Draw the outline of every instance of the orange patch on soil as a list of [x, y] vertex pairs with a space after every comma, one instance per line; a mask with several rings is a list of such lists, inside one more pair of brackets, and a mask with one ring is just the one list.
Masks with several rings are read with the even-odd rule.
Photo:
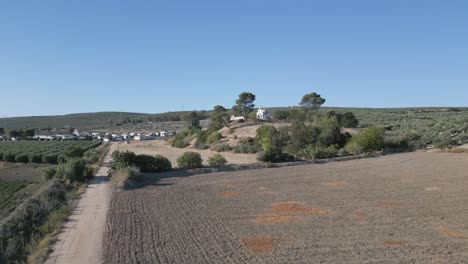
[[303, 205], [296, 202], [290, 201], [289, 202], [275, 203], [272, 204], [272, 211], [280, 213], [297, 213], [310, 214], [323, 215], [327, 215], [332, 213], [332, 211], [326, 210], [321, 208], [307, 207]]
[[286, 223], [294, 221], [300, 221], [304, 219], [302, 218], [297, 216], [279, 215], [260, 215], [251, 221], [256, 224], [277, 224]]
[[348, 182], [344, 181], [334, 181], [332, 182], [326, 182], [321, 184], [328, 187], [345, 187], [350, 185]]
[[444, 226], [441, 226], [435, 229], [441, 234], [446, 235], [452, 237], [463, 239], [468, 239], [468, 232], [464, 230], [454, 230]]
[[378, 204], [379, 207], [396, 207], [403, 206], [405, 203], [401, 201], [379, 201]]
[[220, 194], [224, 197], [233, 197], [238, 196], [241, 194], [237, 192], [233, 192], [227, 191], [225, 192], [223, 192]]
[[396, 247], [401, 246], [405, 243], [403, 241], [397, 240], [386, 240], [385, 242], [384, 240], [384, 245], [388, 247]]
[[356, 212], [353, 217], [352, 220], [356, 222], [359, 222], [367, 218], [368, 216], [368, 214], [364, 212]]
[[272, 236], [254, 236], [256, 237], [245, 238], [241, 239], [241, 243], [249, 250], [254, 253], [260, 254], [262, 253], [266, 253], [272, 251], [275, 245], [276, 241]]

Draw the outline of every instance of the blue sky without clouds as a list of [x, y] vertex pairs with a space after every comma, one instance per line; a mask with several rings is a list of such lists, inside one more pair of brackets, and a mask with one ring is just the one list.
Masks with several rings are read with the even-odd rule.
[[426, 106], [468, 106], [468, 1], [393, 0], [293, 1], [257, 0], [216, 1], [66, 0], [0, 0], [0, 116], [21, 116], [103, 111], [122, 111], [151, 113], [182, 110], [210, 109], [217, 103], [231, 108], [239, 92], [250, 91], [257, 95], [256, 105], [269, 106], [297, 105], [303, 94], [314, 91], [326, 98], [328, 106], [381, 107]]

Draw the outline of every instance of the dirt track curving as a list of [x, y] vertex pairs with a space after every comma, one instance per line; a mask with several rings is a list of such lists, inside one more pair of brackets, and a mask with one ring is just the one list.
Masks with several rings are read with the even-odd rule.
[[136, 189], [113, 193], [104, 246], [105, 263], [468, 263], [468, 173], [468, 155], [443, 153], [409, 153], [376, 158], [316, 165], [234, 172], [159, 179], [155, 176], [149, 176], [145, 185]]

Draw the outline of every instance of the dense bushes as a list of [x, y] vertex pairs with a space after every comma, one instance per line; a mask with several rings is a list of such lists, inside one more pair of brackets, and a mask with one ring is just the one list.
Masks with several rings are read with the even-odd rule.
[[27, 154], [17, 154], [15, 157], [15, 161], [18, 163], [27, 163], [29, 162], [29, 158]]
[[208, 158], [208, 164], [211, 166], [216, 167], [223, 166], [227, 164], [227, 161], [224, 156], [223, 156], [219, 154], [214, 154], [214, 155]]
[[286, 161], [288, 156], [283, 154], [283, 149], [286, 144], [288, 140], [288, 134], [287, 130], [278, 130], [272, 126], [262, 126], [257, 129], [256, 134], [256, 140], [261, 146], [262, 151], [257, 154], [257, 159], [261, 161], [268, 162], [277, 162]]
[[185, 128], [185, 129], [177, 134], [171, 141], [171, 145], [174, 147], [180, 148], [184, 148], [188, 146], [189, 145], [193, 135], [197, 133], [198, 129], [189, 128]]
[[[24, 163], [32, 162], [34, 163], [58, 164], [58, 158], [62, 153], [64, 157], [73, 158], [78, 158], [82, 157], [85, 150], [92, 149], [100, 145], [102, 143], [95, 141], [4, 141], [0, 141], [0, 160], [11, 162], [17, 162], [16, 159], [17, 156], [21, 157], [19, 162]], [[5, 160], [5, 153], [10, 155], [6, 158], [9, 160]], [[63, 157], [60, 162], [66, 162]], [[28, 156], [27, 161], [24, 157], [24, 155]]]
[[147, 173], [152, 172], [158, 172], [170, 170], [172, 166], [171, 162], [166, 158], [160, 155], [151, 156], [149, 155], [136, 155], [135, 153], [127, 151], [123, 152], [119, 151], [115, 151], [112, 155], [113, 159], [111, 164], [112, 170], [117, 170], [124, 167], [130, 167], [134, 166], [138, 168], [143, 172]]
[[151, 156], [149, 155], [136, 155], [135, 158], [133, 165], [140, 169], [140, 171], [145, 173], [154, 172], [158, 172], [170, 170], [172, 168], [172, 164], [171, 163], [167, 158], [160, 155]]
[[58, 155], [51, 154], [49, 155], [44, 155], [42, 158], [42, 162], [48, 164], [57, 164], [58, 162]]
[[371, 127], [364, 129], [358, 134], [352, 137], [348, 144], [346, 146], [346, 150], [350, 153], [357, 155], [362, 153], [369, 152], [382, 149], [385, 145], [384, 138], [384, 132], [385, 132], [383, 128], [375, 127]]
[[203, 159], [202, 159], [200, 154], [195, 152], [193, 152], [187, 151], [189, 152], [185, 152], [182, 156], [178, 158], [177, 163], [179, 168], [185, 169], [200, 168], [202, 167]]
[[86, 164], [84, 160], [82, 159], [71, 159], [65, 163], [60, 165], [57, 167], [56, 176], [57, 177], [67, 180], [71, 182], [81, 182], [85, 181], [86, 177], [88, 176], [86, 172]]
[[49, 221], [53, 214], [62, 210], [61, 217], [65, 218], [67, 211], [61, 209], [67, 207], [67, 186], [62, 182], [57, 180], [50, 183], [40, 195], [36, 198], [32, 198], [23, 203], [0, 228], [0, 263], [25, 263], [27, 257], [30, 253], [31, 243], [37, 243], [36, 239], [43, 237], [46, 234], [57, 228], [59, 224]]
[[234, 153], [256, 153], [261, 150], [261, 147], [259, 143], [253, 138], [243, 138], [239, 140], [240, 145], [234, 147], [233, 150]]

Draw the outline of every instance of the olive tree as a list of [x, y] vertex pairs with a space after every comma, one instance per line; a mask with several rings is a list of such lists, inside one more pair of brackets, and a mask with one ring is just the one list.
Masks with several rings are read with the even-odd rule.
[[236, 101], [236, 105], [233, 108], [234, 111], [240, 114], [247, 120], [248, 114], [252, 111], [255, 106], [254, 102], [256, 98], [257, 97], [253, 94], [249, 92], [244, 92], [240, 94], [239, 93], [239, 97]]

